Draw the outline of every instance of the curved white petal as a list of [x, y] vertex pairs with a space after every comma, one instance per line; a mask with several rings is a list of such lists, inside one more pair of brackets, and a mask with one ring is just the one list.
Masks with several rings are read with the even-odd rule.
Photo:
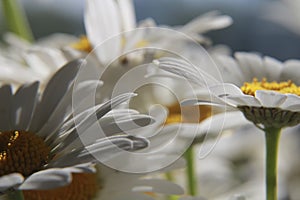
[[267, 107], [278, 107], [282, 104], [284, 103], [284, 102], [287, 98], [287, 96], [283, 94], [277, 92], [262, 90], [257, 90], [255, 93], [255, 97], [261, 102], [262, 106]]
[[286, 94], [287, 98], [284, 102], [280, 107], [280, 108], [284, 109], [288, 109], [287, 108], [300, 103], [300, 97], [296, 95], [292, 94]]
[[204, 33], [213, 30], [221, 29], [227, 27], [231, 25], [233, 21], [231, 17], [226, 15], [220, 15], [219, 12], [215, 11], [213, 11], [204, 14], [194, 19], [190, 22], [184, 26], [180, 29], [179, 30], [186, 33]]
[[0, 177], [0, 192], [2, 192], [6, 190], [19, 185], [24, 181], [24, 177], [21, 174], [17, 173], [13, 173], [11, 174], [5, 175]]
[[49, 169], [37, 172], [28, 177], [24, 182], [19, 188], [21, 190], [34, 190], [38, 189], [40, 190], [53, 189], [55, 188], [64, 186], [72, 182], [72, 174], [71, 176], [72, 171], [71, 168], [66, 168], [62, 169], [58, 168], [52, 168], [50, 169]]
[[238, 106], [249, 106], [260, 107], [261, 105], [260, 101], [259, 101], [254, 97], [250, 95], [239, 95], [235, 96], [233, 95], [229, 95], [226, 99], [227, 102], [233, 105]]
[[243, 95], [242, 91], [236, 86], [232, 84], [228, 83], [223, 83], [225, 84], [221, 84], [215, 85], [209, 88], [210, 92], [214, 95], [221, 98], [224, 97], [231, 95]]

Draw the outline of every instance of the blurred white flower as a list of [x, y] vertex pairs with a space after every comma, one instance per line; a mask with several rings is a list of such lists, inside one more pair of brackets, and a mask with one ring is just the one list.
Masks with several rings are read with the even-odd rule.
[[31, 44], [15, 35], [11, 33], [8, 33], [4, 35], [5, 46], [1, 46], [0, 51], [0, 68], [1, 72], [0, 79], [1, 83], [8, 83], [13, 84], [18, 87], [20, 84], [29, 83], [33, 81], [39, 81], [44, 88], [46, 82], [50, 79], [50, 78], [58, 69], [69, 61], [75, 58], [79, 58], [79, 56], [72, 55], [72, 58], [67, 56], [61, 48], [71, 43], [76, 41], [76, 37], [68, 35], [60, 34], [53, 35], [41, 40]]
[[[162, 35], [156, 31], [152, 31], [148, 29], [142, 30], [142, 28], [150, 27], [157, 27], [155, 23], [152, 19], [147, 19], [136, 25], [136, 21], [134, 8], [132, 0], [122, 0], [124, 1], [117, 0], [109, 1], [111, 0], [97, 1], [93, 0], [91, 1], [86, 1], [85, 18], [84, 16], [85, 24], [85, 28], [87, 33], [87, 37], [82, 39], [78, 44], [75, 44], [75, 48], [83, 50], [90, 50], [96, 48], [95, 53], [102, 64], [105, 64], [115, 58], [118, 58], [126, 50], [139, 47], [146, 47], [150, 44], [157, 43], [165, 43], [166, 47], [170, 45], [174, 46], [174, 42], [176, 41], [176, 37], [172, 39], [172, 35]], [[221, 29], [231, 25], [232, 20], [229, 16], [221, 15], [217, 12], [210, 12], [199, 17], [193, 20], [189, 23], [181, 27], [172, 27], [176, 30], [186, 34], [201, 43], [209, 44], [211, 42], [200, 34], [213, 30]], [[105, 43], [105, 41], [126, 31], [129, 31], [123, 35], [125, 37], [115, 37], [112, 41]], [[97, 50], [97, 46], [101, 44], [106, 46], [101, 50]], [[129, 32], [137, 28], [141, 28], [136, 32]]]
[[264, 17], [272, 21], [281, 25], [297, 34], [300, 34], [300, 22], [299, 24], [300, 16], [299, 10], [300, 8], [300, 2], [297, 0], [282, 0], [278, 1], [270, 2], [268, 7], [266, 8]]

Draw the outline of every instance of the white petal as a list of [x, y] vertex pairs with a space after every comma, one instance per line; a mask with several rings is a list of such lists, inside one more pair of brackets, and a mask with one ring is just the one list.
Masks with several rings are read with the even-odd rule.
[[25, 53], [27, 54], [24, 55], [24, 56], [29, 66], [37, 73], [44, 77], [48, 78], [47, 76], [51, 75], [53, 73], [67, 62], [67, 61], [62, 52], [56, 49], [45, 48], [37, 47], [36, 47]]
[[222, 76], [224, 82], [228, 82], [233, 83], [237, 85], [242, 85], [245, 81], [245, 79], [240, 67], [237, 63], [232, 57], [224, 55], [215, 55], [213, 58], [213, 59], [218, 67]]
[[41, 78], [41, 77], [36, 74], [32, 69], [28, 68], [26, 68], [18, 63], [12, 61], [7, 59], [1, 58], [1, 55], [0, 57], [1, 71], [0, 76], [0, 80], [9, 83], [15, 83], [22, 84], [33, 81], [42, 79]]
[[[68, 90], [52, 113], [47, 122], [39, 131], [38, 134], [42, 137], [47, 135], [47, 139], [46, 140], [49, 144], [48, 140], [53, 141], [58, 135], [61, 130], [57, 130], [57, 128], [61, 126], [65, 121], [64, 121], [66, 117], [67, 116], [71, 115], [72, 109], [70, 102], [72, 102], [72, 96], [75, 89], [73, 87], [73, 90]], [[78, 88], [76, 88], [76, 92], [79, 92], [82, 97], [85, 97], [91, 94], [93, 94], [95, 88], [99, 87], [102, 83], [100, 81], [96, 80], [96, 81], [91, 80], [89, 81], [84, 81], [78, 84]]]
[[119, 10], [120, 8], [121, 19], [123, 22], [123, 31], [128, 31], [133, 29], [136, 28], [136, 19], [135, 14], [134, 5], [132, 0], [118, 0]]
[[241, 69], [245, 75], [244, 77], [245, 77], [244, 81], [252, 81], [254, 77], [255, 78], [262, 79], [266, 73], [265, 72], [265, 68], [264, 70], [262, 59], [261, 57], [257, 55], [252, 53], [238, 52], [234, 54], [239, 64]]
[[300, 85], [300, 78], [299, 80], [300, 74], [300, 60], [289, 60], [285, 62], [284, 65], [280, 79], [283, 81], [292, 80], [295, 84]]
[[46, 122], [49, 118], [52, 113], [70, 87], [70, 85], [73, 81], [80, 67], [83, 63], [83, 61], [81, 60], [76, 60], [69, 63], [68, 63], [57, 72], [51, 79], [47, 85], [43, 93], [42, 98], [40, 102], [37, 106], [35, 114], [34, 114], [32, 123], [30, 127], [30, 130], [34, 132], [38, 132], [38, 131]]
[[132, 137], [134, 136], [119, 135], [121, 136], [114, 136], [108, 137], [101, 139], [96, 140], [93, 144], [85, 147], [81, 149], [78, 149], [56, 159], [53, 159], [49, 165], [50, 166], [54, 166], [65, 167], [79, 164], [89, 162], [103, 162], [110, 159], [115, 156], [116, 156], [124, 150], [128, 151], [132, 151], [142, 149], [148, 146], [148, 141], [143, 138]]
[[268, 81], [278, 81], [280, 77], [281, 72], [283, 68], [283, 64], [279, 61], [273, 58], [269, 57], [264, 57], [263, 64], [263, 65], [266, 69], [266, 73], [265, 77], [266, 77]]
[[116, 2], [111, 0], [90, 0], [86, 2], [85, 15], [84, 17], [85, 27], [88, 38], [92, 44], [95, 48], [101, 44], [101, 49], [96, 50], [97, 56], [99, 57], [100, 61], [105, 63], [112, 61], [111, 59], [120, 54], [121, 46], [121, 37], [117, 37], [105, 44], [105, 46], [102, 44], [106, 40], [115, 35], [121, 33], [121, 25], [119, 11], [117, 7]]
[[[219, 74], [219, 72], [215, 66], [211, 66], [211, 67], [204, 70], [202, 68], [192, 65], [192, 63], [188, 63], [187, 61], [180, 59], [168, 57], [164, 57], [166, 58], [161, 58], [157, 60], [154, 60], [153, 63], [162, 69], [177, 75], [182, 78], [184, 78], [196, 84], [200, 85], [215, 84], [220, 82], [213, 76]], [[202, 63], [204, 62], [199, 62]], [[208, 63], [211, 64], [213, 63]]]
[[119, 120], [114, 117], [103, 117], [99, 122], [99, 123], [105, 134], [105, 135], [110, 136], [115, 134], [125, 132], [123, 133], [128, 133], [129, 130], [137, 129], [151, 124], [153, 121], [154, 123], [154, 119], [147, 115], [143, 115], [139, 114], [137, 115], [131, 115], [133, 116], [127, 115], [126, 118], [128, 119], [122, 119], [124, 120], [119, 119]]
[[296, 104], [286, 107], [286, 110], [289, 110], [295, 112], [299, 112], [300, 110], [300, 104]]
[[287, 97], [286, 95], [271, 91], [259, 90], [255, 92], [255, 97], [261, 102], [262, 106], [267, 107], [278, 107], [282, 104], [283, 104]]
[[[143, 179], [145, 180], [141, 180], [137, 181], [138, 185], [140, 185], [134, 188], [133, 187], [133, 191], [146, 192], [152, 192], [166, 194], [172, 195], [172, 194], [176, 195], [180, 195], [184, 193], [183, 189], [179, 186], [171, 182], [159, 179]], [[146, 190], [143, 190], [144, 189]]]
[[219, 15], [219, 13], [215, 11], [210, 12], [204, 14], [194, 19], [179, 30], [185, 32], [190, 33], [194, 32], [195, 33], [204, 33], [213, 30], [221, 29], [231, 25], [233, 21], [231, 17], [229, 16], [223, 15]]
[[72, 178], [71, 174], [72, 170], [68, 169], [51, 168], [53, 169], [49, 169], [37, 172], [28, 177], [24, 182], [19, 188], [21, 190], [34, 190], [38, 189], [42, 190], [51, 189], [64, 186], [72, 182]]
[[17, 173], [13, 173], [11, 174], [5, 175], [0, 177], [0, 192], [2, 192], [6, 190], [19, 185], [24, 181], [24, 177], [21, 174]]
[[14, 115], [13, 118], [13, 127], [17, 130], [27, 130], [30, 124], [32, 117], [38, 98], [38, 90], [39, 84], [40, 83], [36, 82], [29, 85], [22, 85], [17, 91], [14, 96], [13, 101], [13, 111], [12, 111]]
[[96, 171], [95, 164], [89, 163], [85, 163], [81, 164], [71, 167], [79, 170], [78, 172], [81, 173], [96, 173]]
[[280, 108], [285, 109], [288, 107], [295, 105], [300, 103], [300, 97], [296, 95], [292, 94], [286, 94], [287, 98], [284, 103], [280, 106]]
[[185, 106], [190, 106], [203, 105], [207, 105], [215, 107], [219, 107], [221, 108], [226, 106], [227, 105], [222, 102], [217, 102], [206, 100], [190, 99], [185, 99], [187, 100], [183, 100], [180, 104], [180, 105]]
[[240, 95], [236, 96], [232, 95], [230, 95], [226, 98], [227, 102], [228, 102], [233, 105], [238, 106], [249, 106], [260, 107], [261, 105], [260, 101], [259, 101], [254, 97], [250, 95]]
[[209, 88], [210, 92], [214, 95], [218, 97], [225, 97], [229, 95], [243, 95], [242, 91], [236, 86], [232, 84], [226, 83], [223, 84], [215, 85]]

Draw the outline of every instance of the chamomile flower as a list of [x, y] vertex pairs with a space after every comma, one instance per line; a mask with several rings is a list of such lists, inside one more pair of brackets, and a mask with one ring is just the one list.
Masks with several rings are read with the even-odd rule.
[[[258, 55], [250, 53], [235, 53], [235, 58], [222, 55], [215, 56], [214, 60], [218, 67], [218, 73], [222, 74], [223, 84], [218, 79], [218, 75], [206, 71], [207, 80], [212, 80], [209, 86], [209, 93], [201, 95], [204, 100], [188, 100], [182, 103], [188, 105], [193, 105], [206, 104], [207, 99], [212, 99], [213, 103], [209, 104], [213, 105], [225, 103], [231, 109], [228, 111], [242, 111], [246, 118], [254, 123], [255, 125], [268, 127], [273, 126], [280, 128], [299, 124], [299, 118], [297, 113], [299, 108], [299, 87], [296, 85], [299, 84], [297, 69], [300, 65], [300, 62], [296, 60], [289, 60], [283, 63], [271, 57], [262, 57]], [[183, 76], [193, 83], [203, 86], [203, 81], [201, 78], [201, 74], [205, 69], [194, 67], [182, 61], [172, 58], [163, 58], [156, 63], [162, 68]]]
[[57, 34], [49, 36], [41, 39], [32, 44], [15, 35], [12, 33], [6, 33], [3, 38], [5, 44], [2, 45], [0, 49], [0, 62], [1, 66], [0, 68], [2, 72], [0, 76], [0, 81], [3, 83], [9, 83], [19, 87], [20, 84], [29, 83], [35, 81], [39, 81], [43, 87], [53, 74], [62, 66], [72, 59], [78, 58], [80, 57], [72, 54], [72, 57], [68, 57], [67, 53], [64, 53], [65, 46], [70, 43], [75, 41], [76, 37], [71, 36], [62, 34]]
[[[151, 44], [163, 44], [167, 49], [170, 45], [174, 47], [174, 42], [177, 38], [167, 34], [160, 33], [154, 29], [152, 30], [146, 28], [153, 27], [157, 27], [155, 23], [151, 18], [140, 22], [137, 26], [134, 8], [132, 0], [123, 0], [125, 1], [115, 0], [111, 1], [107, 0], [99, 2], [100, 1], [91, 0], [93, 1], [86, 1], [85, 15], [84, 18], [87, 36], [81, 38], [81, 40], [73, 45], [74, 48], [80, 50], [89, 52], [95, 48], [95, 52], [100, 62], [105, 65], [121, 55], [128, 50], [136, 48], [151, 46]], [[179, 27], [173, 27], [171, 28], [188, 35], [201, 43], [209, 44], [211, 41], [200, 34], [213, 30], [221, 29], [231, 25], [232, 20], [229, 16], [221, 15], [217, 12], [210, 12], [196, 18], [186, 25]], [[144, 54], [137, 53], [133, 58], [121, 57], [119, 64], [127, 64], [132, 61], [130, 59], [141, 61], [148, 55], [145, 51]], [[115, 37], [111, 42], [104, 42], [109, 39], [122, 33], [125, 32], [124, 37]], [[96, 48], [100, 45], [107, 45], [101, 50]], [[135, 32], [132, 30], [138, 28], [139, 30]]]
[[[95, 171], [94, 165], [97, 161], [95, 157], [100, 154], [103, 160], [108, 160], [125, 150], [129, 151], [142, 149], [149, 144], [145, 139], [126, 135], [117, 131], [118, 119], [114, 119], [109, 113], [113, 108], [135, 96], [129, 93], [121, 95], [99, 105], [89, 108], [77, 115], [73, 115], [73, 111], [70, 105], [74, 86], [74, 81], [80, 66], [84, 63], [76, 60], [65, 65], [52, 77], [40, 95], [38, 82], [20, 86], [14, 94], [10, 85], [5, 85], [0, 88], [0, 95], [2, 100], [0, 106], [1, 113], [0, 134], [0, 191], [9, 195], [14, 191], [23, 191], [26, 199], [51, 199], [55, 198], [72, 199], [89, 199], [96, 195], [98, 187], [94, 178], [87, 174]], [[141, 115], [135, 112], [126, 112], [113, 109], [113, 111], [121, 120], [123, 124], [130, 130], [130, 123], [150, 123], [151, 118], [145, 115]], [[83, 81], [76, 90], [88, 95], [95, 86], [101, 86], [101, 81]], [[96, 123], [100, 123], [102, 130], [108, 137], [100, 136], [88, 130]], [[85, 145], [81, 141], [81, 135], [90, 138], [90, 143]], [[80, 124], [75, 124], [75, 120], [80, 120]]]
[[[300, 114], [299, 110], [300, 100], [299, 94], [300, 87], [296, 84], [299, 84], [299, 61], [295, 60], [290, 60], [283, 63], [269, 57], [262, 57], [258, 55], [249, 53], [236, 53], [234, 58], [223, 56], [222, 55], [216, 56], [215, 60], [219, 65], [216, 71], [204, 68], [212, 65], [198, 66], [193, 66], [185, 61], [172, 58], [166, 58], [156, 62], [157, 65], [166, 70], [182, 76], [192, 82], [203, 88], [203, 82], [207, 82], [209, 92], [201, 95], [200, 100], [191, 99], [184, 101], [181, 105], [200, 105], [223, 106], [231, 108], [224, 114], [236, 111], [243, 113], [244, 117], [243, 120], [252, 122], [257, 127], [265, 132], [266, 152], [266, 198], [272, 200], [277, 198], [277, 163], [278, 147], [282, 128], [294, 126], [298, 125], [300, 121]], [[219, 127], [222, 131], [222, 123], [214, 123], [211, 125]], [[230, 119], [236, 123], [239, 119], [235, 117]], [[218, 78], [218, 74], [222, 74], [222, 79]], [[223, 80], [226, 83], [219, 83]]]

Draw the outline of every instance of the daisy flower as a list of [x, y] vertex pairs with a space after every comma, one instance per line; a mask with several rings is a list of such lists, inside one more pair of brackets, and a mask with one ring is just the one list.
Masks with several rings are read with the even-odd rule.
[[[265, 132], [266, 142], [266, 171], [267, 200], [273, 200], [277, 199], [277, 156], [280, 133], [282, 128], [292, 126], [299, 124], [300, 118], [299, 108], [300, 102], [299, 92], [300, 90], [297, 70], [300, 66], [300, 62], [296, 60], [289, 60], [283, 63], [269, 57], [262, 57], [258, 55], [250, 53], [236, 53], [234, 58], [221, 55], [215, 57], [218, 71], [208, 69], [212, 65], [206, 65], [207, 69], [202, 66], [195, 66], [185, 61], [172, 58], [164, 58], [154, 62], [161, 68], [181, 76], [198, 85], [204, 88], [203, 81], [209, 84], [207, 95], [202, 94], [201, 100], [190, 99], [182, 102], [182, 105], [201, 105], [222, 106], [229, 107], [233, 111], [237, 111], [242, 112], [246, 119]], [[218, 77], [219, 73], [225, 84]], [[234, 121], [238, 118], [230, 118]], [[211, 125], [218, 126], [216, 123]]]
[[[108, 160], [122, 152], [122, 150], [133, 151], [147, 147], [148, 143], [145, 139], [116, 132], [118, 119], [114, 120], [108, 113], [118, 105], [129, 100], [134, 94], [123, 94], [99, 105], [89, 108], [77, 115], [73, 115], [73, 111], [70, 105], [73, 91], [75, 89], [83, 94], [89, 94], [95, 86], [102, 86], [99, 80], [82, 82], [78, 88], [74, 88], [74, 80], [83, 61], [77, 60], [64, 65], [50, 80], [41, 94], [39, 90], [39, 81], [19, 87], [14, 94], [10, 85], [3, 85], [0, 89], [1, 102], [0, 107], [1, 112], [0, 137], [0, 192], [5, 193], [14, 200], [17, 191], [23, 191], [26, 199], [44, 199], [56, 197], [66, 199], [90, 199], [97, 190], [94, 179], [87, 174], [95, 171], [93, 163], [97, 162], [95, 156], [101, 155], [102, 160]], [[151, 118], [145, 115], [141, 115], [135, 112], [124, 112], [124, 111], [112, 110], [118, 114], [124, 125], [130, 130], [130, 124], [151, 123]], [[99, 137], [98, 133], [90, 133], [89, 127], [98, 122], [102, 128], [102, 132], [109, 137]], [[79, 135], [90, 138], [90, 143], [86, 145], [82, 144]], [[48, 190], [42, 197], [38, 190]], [[74, 120], [80, 119], [80, 123], [76, 125]], [[71, 187], [63, 188], [70, 183]], [[51, 189], [59, 188], [56, 192]]]
[[72, 42], [76, 41], [76, 37], [72, 37], [68, 35], [60, 34], [56, 34], [39, 40], [32, 44], [15, 35], [12, 33], [6, 33], [3, 38], [5, 43], [0, 50], [0, 63], [1, 67], [0, 68], [2, 72], [0, 76], [0, 81], [3, 83], [9, 83], [18, 86], [25, 83], [29, 83], [33, 81], [39, 81], [43, 87], [54, 73], [62, 66], [72, 59], [80, 57], [72, 54], [72, 57], [68, 57], [62, 48], [64, 46]]
[[[153, 27], [157, 27], [155, 23], [151, 18], [140, 22], [137, 26], [134, 8], [132, 0], [126, 0], [122, 1], [118, 0], [105, 0], [100, 2], [95, 0], [91, 1], [86, 1], [85, 14], [84, 19], [87, 36], [81, 38], [81, 40], [73, 45], [74, 48], [80, 50], [89, 52], [95, 48], [95, 53], [102, 64], [110, 63], [113, 60], [128, 51], [141, 47], [146, 47], [156, 43], [166, 43], [166, 47], [173, 44], [176, 37], [172, 39], [168, 33], [162, 35], [155, 30], [146, 28]], [[189, 23], [180, 27], [172, 27], [175, 29], [190, 36], [199, 42], [208, 44], [211, 42], [200, 34], [213, 30], [221, 29], [231, 25], [232, 20], [229, 16], [221, 15], [217, 12], [210, 12], [193, 20]], [[130, 57], [120, 57], [120, 64], [128, 64], [130, 61]], [[132, 59], [140, 60], [148, 56], [137, 53]], [[97, 49], [96, 47], [101, 44], [101, 45], [105, 45], [105, 48]], [[113, 37], [115, 39], [107, 41]], [[121, 36], [117, 36], [123, 33], [125, 33]], [[168, 42], [164, 42], [166, 38]]]

